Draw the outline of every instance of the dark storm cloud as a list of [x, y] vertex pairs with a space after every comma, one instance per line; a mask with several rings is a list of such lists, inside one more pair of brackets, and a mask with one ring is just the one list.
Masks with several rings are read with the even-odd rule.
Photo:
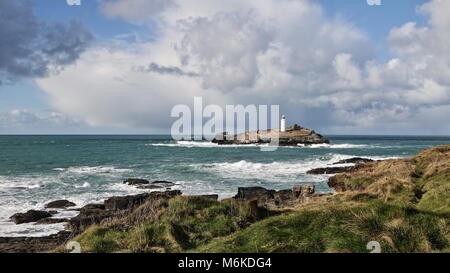
[[187, 72], [178, 67], [172, 66], [162, 66], [155, 63], [151, 63], [146, 67], [139, 67], [135, 70], [145, 72], [151, 72], [161, 74], [175, 75], [180, 76], [197, 77], [200, 75], [199, 74], [192, 72]]
[[31, 77], [44, 77], [53, 72], [59, 71], [66, 65], [73, 63], [87, 47], [94, 38], [91, 34], [80, 22], [73, 20], [67, 23], [55, 23], [46, 22], [37, 17], [33, 12], [33, 3], [29, 0], [2, 1], [0, 3], [0, 84], [3, 82], [10, 82], [20, 78]]

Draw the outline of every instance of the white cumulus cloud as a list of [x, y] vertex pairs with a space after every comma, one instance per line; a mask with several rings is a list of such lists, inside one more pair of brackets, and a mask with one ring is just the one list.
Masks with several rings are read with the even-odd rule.
[[395, 57], [385, 63], [376, 62], [376, 52], [365, 32], [344, 20], [327, 18], [317, 3], [305, 0], [256, 0], [242, 1], [196, 0], [173, 0], [164, 5], [162, 1], [108, 0], [102, 7], [103, 12], [109, 16], [139, 23], [151, 20], [158, 22], [159, 36], [155, 42], [132, 42], [122, 41], [115, 46], [100, 45], [84, 53], [76, 64], [66, 68], [61, 74], [37, 81], [40, 87], [51, 95], [53, 105], [60, 111], [79, 117], [93, 125], [158, 128], [169, 128], [171, 107], [178, 103], [191, 104], [194, 96], [203, 96], [206, 103], [281, 104], [283, 112], [288, 113], [291, 121], [302, 122], [330, 132], [385, 133], [418, 132], [424, 128], [419, 122], [427, 122], [426, 129], [434, 128], [441, 133], [449, 133], [449, 128], [440, 126], [438, 120], [432, 122], [437, 113], [447, 113], [450, 106], [450, 79], [449, 22], [443, 11], [448, 9], [449, 1], [434, 0], [420, 7], [418, 11], [429, 17], [429, 24], [422, 27], [411, 21], [393, 28], [388, 37], [389, 45]]

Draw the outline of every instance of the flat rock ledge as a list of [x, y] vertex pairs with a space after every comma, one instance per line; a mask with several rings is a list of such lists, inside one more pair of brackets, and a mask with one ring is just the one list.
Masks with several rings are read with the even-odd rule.
[[225, 132], [215, 137], [211, 142], [221, 145], [228, 145], [263, 144], [267, 144], [278, 135], [280, 146], [297, 146], [301, 145], [324, 144], [331, 143], [328, 139], [317, 133], [313, 130], [307, 129], [295, 124], [295, 125], [288, 127], [285, 132], [282, 132], [278, 129], [261, 130], [246, 132], [231, 136]]
[[238, 188], [238, 194], [232, 198], [236, 200], [241, 201], [254, 201], [258, 207], [266, 209], [277, 209], [293, 207], [302, 204], [312, 202], [327, 196], [331, 196], [333, 193], [315, 193], [315, 185], [311, 184], [304, 184], [306, 185], [295, 186], [291, 189], [281, 190], [277, 191], [273, 190], [269, 190], [262, 187], [242, 187]]
[[72, 233], [68, 231], [63, 231], [49, 236], [41, 237], [0, 237], [0, 253], [42, 253], [51, 251], [56, 248], [60, 246], [65, 244], [71, 237]]

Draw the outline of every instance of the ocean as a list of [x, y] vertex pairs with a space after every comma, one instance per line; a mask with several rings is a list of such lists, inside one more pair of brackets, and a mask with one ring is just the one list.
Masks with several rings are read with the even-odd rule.
[[[67, 199], [76, 203], [79, 208], [85, 204], [100, 202], [107, 197], [142, 193], [146, 191], [121, 183], [128, 178], [143, 178], [151, 181], [158, 180], [172, 181], [179, 184], [172, 189], [179, 189], [185, 194], [219, 194], [220, 198], [226, 198], [235, 195], [239, 186], [260, 186], [272, 189], [288, 189], [295, 185], [311, 183], [316, 185], [316, 192], [331, 192], [326, 183], [330, 175], [306, 175], [307, 171], [314, 168], [325, 167], [339, 160], [352, 157], [366, 157], [378, 160], [413, 156], [422, 150], [433, 146], [450, 143], [450, 137], [402, 136], [329, 136], [332, 145], [314, 145], [310, 147], [281, 147], [273, 152], [262, 152], [258, 146], [221, 146], [203, 141], [173, 141], [170, 136], [126, 136], [0, 136], [0, 237], [23, 236], [42, 236], [52, 234], [64, 229], [64, 224], [42, 225], [26, 224], [16, 225], [8, 219], [12, 214], [33, 209], [43, 209], [46, 203], [59, 199]], [[75, 216], [78, 212], [61, 209], [55, 218], [65, 218]]]

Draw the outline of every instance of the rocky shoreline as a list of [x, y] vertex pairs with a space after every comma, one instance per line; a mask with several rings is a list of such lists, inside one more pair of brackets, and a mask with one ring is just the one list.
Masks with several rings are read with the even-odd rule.
[[0, 253], [38, 253], [49, 252], [62, 245], [68, 242], [73, 236], [72, 232], [68, 231], [61, 231], [59, 233], [47, 236], [41, 237], [0, 237]]
[[[178, 190], [170, 190], [166, 191], [157, 191], [134, 195], [121, 196], [117, 196], [106, 199], [103, 203], [93, 204], [89, 204], [77, 209], [80, 213], [75, 217], [68, 219], [61, 219], [49, 218], [53, 215], [45, 211], [37, 211], [31, 210], [25, 213], [18, 213], [10, 217], [14, 221], [22, 216], [22, 219], [16, 223], [23, 223], [34, 222], [37, 224], [49, 224], [54, 223], [50, 220], [63, 220], [66, 224], [66, 230], [49, 236], [39, 237], [0, 237], [0, 253], [26, 253], [47, 252], [62, 246], [75, 236], [81, 233], [91, 226], [96, 225], [120, 218], [132, 213], [144, 203], [153, 202], [166, 201], [178, 196], [182, 196], [182, 192]], [[314, 184], [294, 186], [292, 189], [280, 190], [279, 191], [266, 189], [262, 187], [244, 187], [238, 188], [238, 193], [233, 197], [222, 201], [232, 200], [249, 203], [254, 209], [256, 214], [266, 215], [270, 209], [271, 210], [290, 207], [301, 204], [315, 201], [333, 195], [330, 193], [316, 193]], [[194, 197], [217, 201], [219, 195], [206, 195], [192, 196], [187, 197]], [[50, 203], [66, 203], [71, 201], [63, 200], [58, 200]]]
[[[42, 252], [49, 251], [68, 242], [72, 238], [89, 227], [115, 218], [119, 218], [126, 214], [131, 212], [146, 202], [156, 202], [160, 200], [168, 200], [177, 196], [182, 196], [182, 191], [170, 189], [178, 184], [167, 181], [155, 181], [151, 182], [145, 179], [129, 178], [122, 183], [144, 190], [160, 190], [134, 195], [116, 196], [106, 199], [103, 203], [89, 204], [77, 209], [72, 209], [77, 205], [69, 200], [56, 200], [45, 204], [45, 209], [55, 209], [46, 211], [30, 210], [24, 213], [16, 213], [9, 218], [16, 224], [31, 223], [38, 225], [46, 224], [65, 223], [66, 230], [52, 235], [41, 237], [0, 237], [0, 252]], [[291, 189], [275, 191], [261, 187], [240, 187], [237, 194], [230, 199], [239, 201], [249, 202], [259, 214], [263, 211], [273, 210], [292, 207], [297, 205], [325, 199], [333, 193], [316, 193], [314, 184], [297, 185]], [[370, 159], [360, 158], [350, 158], [333, 164], [341, 164], [356, 163], [356, 166], [342, 167], [330, 167], [311, 170], [307, 173], [316, 174], [323, 174], [338, 173], [356, 170], [358, 166], [371, 161]], [[56, 209], [67, 209], [79, 211], [78, 215], [69, 219], [65, 218], [52, 218], [58, 213]], [[217, 201], [219, 195], [200, 195], [199, 197]]]
[[[334, 193], [317, 193], [313, 184], [300, 185], [284, 190], [273, 190], [260, 187], [239, 187], [236, 196], [219, 201], [217, 195], [184, 196], [181, 191], [169, 189], [176, 183], [165, 181], [150, 182], [140, 179], [127, 179], [124, 183], [137, 187], [161, 184], [160, 191], [146, 192], [142, 194], [112, 197], [99, 204], [89, 204], [77, 210], [80, 214], [67, 220], [67, 230], [54, 235], [36, 238], [19, 237], [13, 238], [0, 238], [0, 252], [64, 252], [64, 244], [73, 239], [82, 244], [83, 252], [213, 252], [253, 252], [255, 247], [262, 252], [364, 252], [366, 244], [374, 238], [380, 241], [385, 252], [450, 252], [450, 244], [448, 228], [450, 211], [449, 195], [450, 167], [450, 145], [425, 150], [414, 157], [379, 161], [361, 158], [352, 158], [337, 162], [336, 164], [356, 164], [339, 169], [333, 164], [327, 169], [311, 170], [310, 173], [326, 174], [338, 172], [328, 178], [328, 184]], [[19, 222], [44, 221], [52, 218], [50, 212], [30, 211], [10, 217]], [[69, 209], [74, 204], [67, 200], [57, 200], [46, 205], [50, 210], [55, 207]]]

